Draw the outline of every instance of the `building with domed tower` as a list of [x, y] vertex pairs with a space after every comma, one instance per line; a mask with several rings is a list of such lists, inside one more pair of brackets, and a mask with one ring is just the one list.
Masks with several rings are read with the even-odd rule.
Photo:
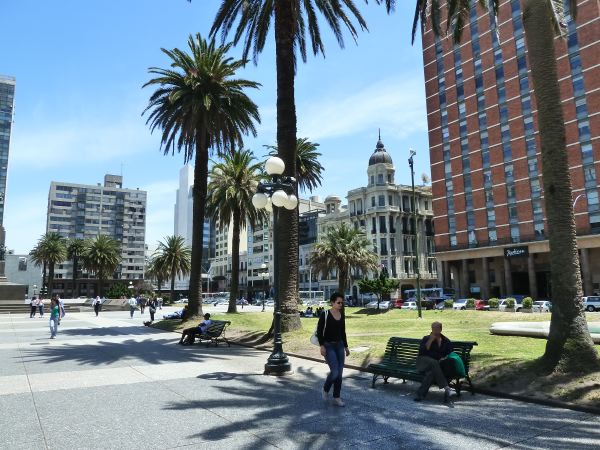
[[[325, 211], [318, 219], [318, 237], [323, 236], [327, 228], [345, 221], [363, 231], [371, 243], [371, 248], [379, 256], [381, 267], [387, 269], [390, 277], [400, 280], [399, 292], [394, 295], [398, 298], [404, 290], [416, 288], [416, 252], [419, 252], [421, 287], [439, 287], [437, 265], [435, 257], [432, 200], [431, 188], [427, 186], [415, 186], [417, 223], [416, 230], [414, 225], [413, 214], [412, 187], [395, 183], [395, 169], [392, 158], [379, 136], [375, 150], [369, 159], [367, 169], [367, 186], [350, 190], [347, 194], [347, 205], [342, 206], [342, 198], [331, 194], [325, 200]], [[331, 279], [319, 280], [319, 289], [325, 291], [326, 296], [338, 286], [334, 274], [330, 274]], [[354, 298], [360, 298], [360, 290], [355, 282], [350, 293]], [[354, 274], [355, 279], [360, 278], [359, 274]], [[416, 238], [418, 232], [418, 249]]]

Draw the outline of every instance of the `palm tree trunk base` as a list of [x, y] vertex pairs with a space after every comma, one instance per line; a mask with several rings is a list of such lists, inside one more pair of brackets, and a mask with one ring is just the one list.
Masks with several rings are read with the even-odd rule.
[[287, 332], [297, 330], [302, 328], [299, 316], [297, 312], [291, 314], [282, 312], [281, 317], [281, 328], [282, 332]]
[[541, 367], [549, 372], [562, 373], [587, 373], [596, 371], [600, 369], [600, 362], [596, 349], [583, 337], [569, 338], [562, 344], [548, 341], [545, 353], [540, 360]]

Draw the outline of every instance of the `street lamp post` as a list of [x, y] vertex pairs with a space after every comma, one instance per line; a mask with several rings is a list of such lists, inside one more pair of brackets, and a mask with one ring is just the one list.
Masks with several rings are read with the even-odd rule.
[[413, 149], [409, 149], [410, 155], [408, 161], [411, 171], [411, 179], [413, 203], [412, 207], [413, 209], [413, 216], [415, 235], [415, 246], [416, 250], [415, 252], [416, 274], [416, 298], [418, 317], [422, 319], [421, 294], [421, 288], [419, 256], [419, 248], [417, 218], [417, 206], [414, 179], [414, 165], [413, 156], [417, 154]]
[[271, 182], [262, 182], [258, 184], [257, 190], [252, 199], [253, 205], [258, 209], [264, 208], [273, 212], [273, 249], [274, 253], [273, 274], [273, 281], [275, 308], [274, 315], [274, 348], [265, 365], [265, 374], [280, 375], [291, 371], [291, 364], [283, 350], [281, 331], [281, 303], [279, 295], [279, 267], [281, 263], [278, 259], [278, 239], [277, 234], [279, 209], [283, 207], [289, 210], [294, 210], [298, 204], [298, 200], [295, 194], [295, 187], [296, 181], [293, 177], [283, 176], [285, 166], [284, 161], [277, 157], [270, 157], [265, 164], [265, 170], [271, 178]]
[[268, 276], [268, 272], [266, 272], [267, 266], [264, 262], [260, 267], [262, 271], [260, 274], [262, 281], [263, 292], [262, 307], [262, 312], [266, 311], [265, 310], [266, 293], [268, 290], [265, 285], [265, 276]]

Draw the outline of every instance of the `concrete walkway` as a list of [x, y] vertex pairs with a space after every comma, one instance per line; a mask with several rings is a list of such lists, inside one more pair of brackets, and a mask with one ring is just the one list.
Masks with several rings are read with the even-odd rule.
[[428, 401], [418, 404], [411, 401], [415, 384], [395, 382], [371, 390], [369, 375], [346, 370], [343, 395], [347, 402], [347, 408], [339, 408], [320, 400], [320, 389], [327, 370], [326, 365], [293, 358], [294, 375], [283, 378], [265, 377], [262, 372], [268, 353], [239, 347], [176, 346], [177, 335], [141, 326], [142, 317], [129, 318], [127, 312], [106, 312], [97, 318], [91, 313], [70, 314], [62, 321], [57, 340], [49, 340], [48, 317], [31, 319], [27, 317], [0, 315], [0, 449], [167, 449], [179, 447], [205, 449], [454, 449], [518, 448], [531, 449], [597, 449], [600, 443], [600, 417], [581, 413], [480, 396], [465, 395], [451, 408], [441, 404], [442, 394], [433, 391]]

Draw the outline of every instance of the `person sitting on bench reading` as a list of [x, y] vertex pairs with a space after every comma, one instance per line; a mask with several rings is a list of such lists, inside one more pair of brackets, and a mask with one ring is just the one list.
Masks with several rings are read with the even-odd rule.
[[423, 338], [420, 345], [419, 354], [416, 360], [416, 369], [420, 372], [424, 373], [424, 378], [416, 394], [415, 401], [421, 401], [425, 398], [431, 385], [434, 381], [439, 387], [445, 391], [444, 396], [444, 402], [448, 404], [450, 395], [450, 389], [448, 383], [439, 363], [446, 358], [453, 350], [452, 344], [448, 338], [442, 334], [442, 324], [436, 321], [431, 324], [431, 333]]
[[194, 343], [196, 334], [206, 334], [206, 332], [212, 323], [210, 319], [210, 315], [211, 314], [208, 313], [204, 314], [204, 321], [195, 327], [184, 329], [180, 341], [177, 343], [181, 345], [187, 344], [190, 345]]

